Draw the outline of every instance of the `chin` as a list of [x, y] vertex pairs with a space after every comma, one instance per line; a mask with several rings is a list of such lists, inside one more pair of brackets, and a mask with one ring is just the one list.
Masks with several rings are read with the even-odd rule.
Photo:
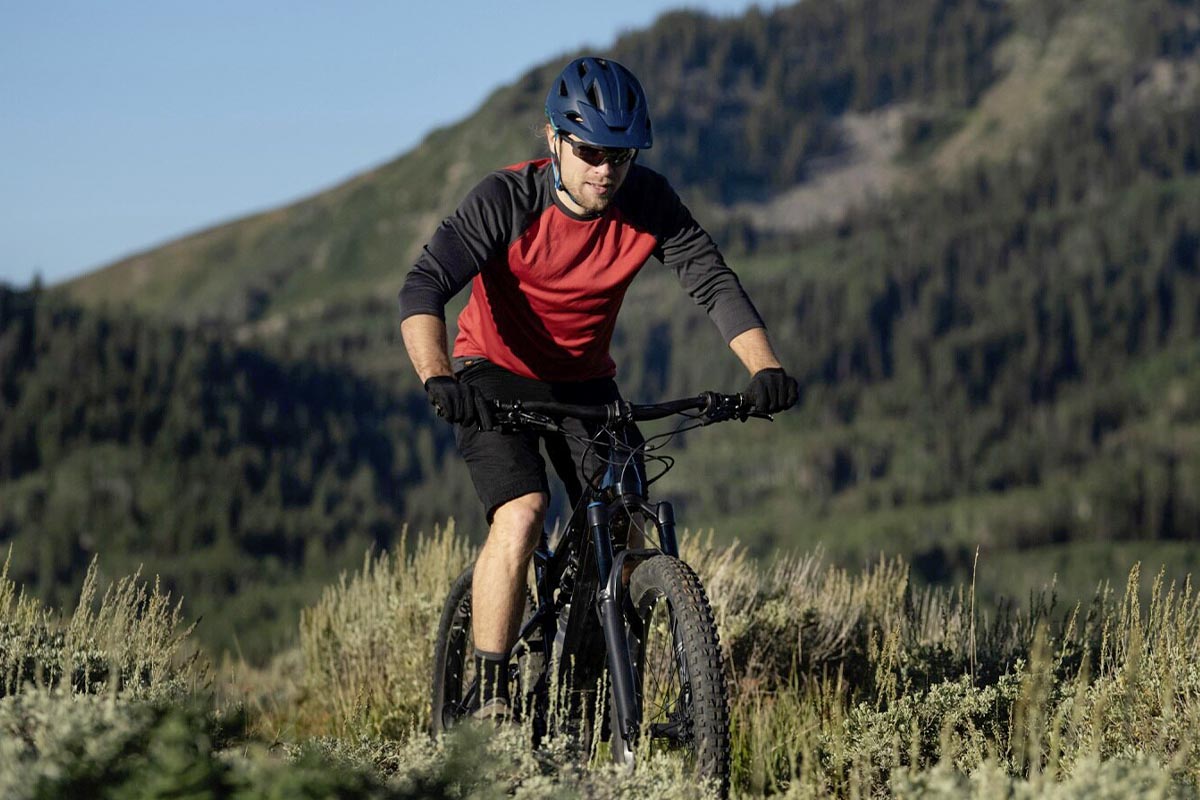
[[588, 213], [597, 213], [605, 210], [612, 205], [613, 196], [603, 197], [604, 198], [593, 197], [589, 198], [589, 202], [582, 206]]
[[578, 187], [567, 186], [572, 198], [583, 198], [586, 202], [575, 201], [586, 214], [593, 214], [603, 212], [611, 206], [616, 195], [616, 190], [604, 197], [598, 197], [588, 190], [586, 184], [581, 183]]

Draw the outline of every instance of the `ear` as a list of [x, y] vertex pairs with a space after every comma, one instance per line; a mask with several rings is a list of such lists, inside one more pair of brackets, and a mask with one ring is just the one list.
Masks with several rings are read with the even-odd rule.
[[545, 126], [545, 135], [548, 148], [553, 151], [555, 134], [553, 126], [548, 123]]

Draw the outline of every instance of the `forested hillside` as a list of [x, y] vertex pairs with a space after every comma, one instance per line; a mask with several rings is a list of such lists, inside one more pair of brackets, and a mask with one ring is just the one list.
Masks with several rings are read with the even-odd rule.
[[[969, 567], [976, 543], [992, 551], [1083, 541], [1193, 540], [1200, 535], [1200, 338], [1200, 104], [1195, 96], [1182, 105], [1137, 106], [1137, 89], [1101, 84], [1065, 112], [1054, 134], [1003, 161], [979, 164], [951, 189], [911, 193], [800, 241], [774, 272], [759, 271], [752, 282], [768, 319], [785, 321], [775, 329], [790, 363], [798, 367], [810, 394], [803, 418], [788, 421], [797, 453], [790, 466], [790, 493], [763, 472], [761, 488], [737, 505], [758, 509], [751, 525], [777, 531], [779, 519], [819, 523], [801, 538], [865, 554], [882, 546], [923, 553], [934, 576], [948, 566]], [[697, 493], [700, 509], [721, 515]]]
[[[1057, 571], [1070, 591], [1087, 594], [1095, 577], [1122, 577], [1137, 558], [1195, 570], [1200, 509], [1200, 9], [1182, 0], [1051, 2], [809, 0], [731, 20], [678, 12], [618, 41], [611, 52], [647, 77], [659, 142], [646, 160], [666, 173], [721, 240], [804, 388], [803, 405], [772, 423], [720, 426], [677, 441], [679, 465], [660, 485], [678, 502], [684, 523], [743, 540], [757, 554], [823, 545], [836, 561], [874, 559], [880, 551], [910, 554], [917, 577], [937, 581], [966, 574], [980, 546], [982, 591], [1019, 596]], [[293, 610], [368, 546], [391, 546], [406, 521], [419, 528], [453, 515], [468, 536], [480, 531], [480, 514], [446, 426], [431, 416], [398, 342], [394, 297], [414, 250], [471, 183], [490, 168], [534, 154], [541, 98], [557, 61], [496, 92], [468, 121], [432, 133], [414, 152], [302, 203], [205, 232], [98, 272], [56, 292], [4, 292], [0, 306], [0, 543], [12, 541], [18, 577], [57, 600], [98, 550], [106, 568], [126, 573], [143, 560], [208, 615], [199, 632], [211, 643], [229, 645], [233, 629], [261, 653], [269, 636], [294, 631]], [[613, 346], [627, 396], [641, 400], [744, 385], [746, 377], [732, 356], [714, 357], [720, 338], [660, 265], [651, 264], [632, 286]], [[899, 147], [888, 164], [892, 190], [869, 205], [846, 204], [829, 223], [757, 228], [746, 204], [775, 203], [853, 158], [847, 120], [869, 125], [877, 112], [902, 119]]]

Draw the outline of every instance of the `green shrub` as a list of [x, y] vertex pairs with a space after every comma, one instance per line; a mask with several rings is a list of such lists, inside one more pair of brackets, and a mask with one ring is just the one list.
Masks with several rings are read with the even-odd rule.
[[163, 797], [259, 799], [328, 798], [333, 797], [360, 800], [411, 797], [388, 790], [382, 778], [372, 771], [305, 751], [285, 759], [258, 745], [231, 747], [242, 728], [240, 719], [223, 719], [195, 701], [169, 702], [126, 701], [107, 696], [90, 696], [57, 691], [35, 690], [0, 700], [0, 796], [14, 800], [42, 798], [99, 797], [126, 800]]

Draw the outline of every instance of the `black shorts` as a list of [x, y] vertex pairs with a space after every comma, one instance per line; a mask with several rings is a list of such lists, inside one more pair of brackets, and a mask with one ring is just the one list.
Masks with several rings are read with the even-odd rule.
[[[575, 436], [554, 433], [522, 432], [512, 434], [455, 426], [457, 446], [466, 463], [490, 524], [494, 510], [505, 502], [533, 492], [549, 493], [549, 485], [542, 447], [563, 484], [572, 508], [581, 497], [584, 481], [597, 476], [604, 463], [593, 453], [589, 453], [585, 443], [596, 435], [596, 425], [566, 419], [562, 425]], [[487, 396], [502, 400], [531, 400], [600, 405], [620, 399], [615, 382], [609, 378], [573, 383], [547, 383], [519, 376], [486, 360], [473, 361], [456, 375], [460, 381], [479, 387]], [[636, 443], [642, 440], [635, 428], [631, 439]]]

